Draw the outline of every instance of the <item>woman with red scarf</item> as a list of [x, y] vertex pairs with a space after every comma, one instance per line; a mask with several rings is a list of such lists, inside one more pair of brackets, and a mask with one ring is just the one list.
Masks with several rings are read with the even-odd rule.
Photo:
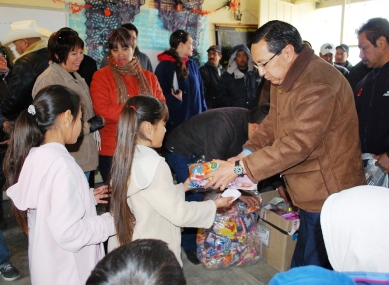
[[193, 50], [193, 39], [188, 33], [182, 30], [176, 30], [170, 37], [170, 48], [157, 56], [160, 62], [156, 68], [155, 73], [162, 88], [165, 97], [169, 112], [169, 119], [167, 123], [167, 135], [177, 126], [191, 117], [208, 109], [207, 108], [204, 97], [204, 90], [200, 72], [198, 66], [187, 56], [192, 56]]
[[[157, 56], [160, 62], [156, 68], [155, 72], [164, 93], [169, 112], [169, 119], [166, 125], [167, 132], [165, 138], [169, 136], [172, 130], [185, 121], [195, 115], [207, 110], [204, 94], [203, 84], [200, 72], [195, 62], [188, 58], [193, 52], [193, 39], [188, 33], [182, 30], [176, 30], [170, 37], [170, 48]], [[195, 264], [200, 263], [196, 256], [196, 238], [197, 228], [185, 228], [181, 236], [181, 244], [186, 254], [189, 261]], [[185, 201], [202, 201], [205, 196], [201, 193], [193, 193], [189, 191], [185, 193]], [[179, 156], [169, 155], [165, 149], [163, 153], [169, 165], [182, 164], [182, 161], [177, 161]], [[178, 183], [183, 183], [187, 177], [176, 173], [176, 179]]]
[[104, 182], [107, 182], [108, 177], [116, 144], [117, 123], [118, 123], [120, 114], [126, 101], [130, 98], [137, 95], [149, 95], [155, 97], [164, 103], [166, 101], [161, 88], [155, 75], [149, 71], [142, 68], [138, 59], [134, 55], [134, 40], [127, 29], [123, 28], [118, 28], [112, 31], [108, 39], [108, 43], [110, 51], [110, 55], [108, 59], [108, 66], [100, 69], [94, 74], [90, 89], [95, 113], [100, 115], [106, 119], [105, 127], [100, 130], [101, 142], [101, 149], [99, 152], [99, 169]]

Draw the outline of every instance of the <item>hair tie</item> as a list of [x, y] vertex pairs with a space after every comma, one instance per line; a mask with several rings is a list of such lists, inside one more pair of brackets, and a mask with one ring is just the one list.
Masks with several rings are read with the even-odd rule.
[[132, 105], [128, 107], [132, 108], [136, 113], [136, 107]]
[[36, 114], [36, 111], [34, 105], [29, 105], [28, 110], [27, 110], [29, 114], [34, 115]]

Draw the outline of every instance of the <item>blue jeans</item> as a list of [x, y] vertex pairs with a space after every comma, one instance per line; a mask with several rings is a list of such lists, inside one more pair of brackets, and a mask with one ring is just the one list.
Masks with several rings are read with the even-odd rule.
[[10, 264], [10, 253], [6, 244], [4, 236], [1, 230], [0, 231], [0, 268], [2, 268], [5, 266]]
[[[188, 157], [178, 154], [164, 151], [163, 154], [168, 164], [173, 171], [176, 175], [176, 179], [178, 183], [183, 183], [189, 176], [188, 165], [191, 163]], [[181, 245], [184, 250], [196, 250], [196, 242], [197, 228], [184, 228], [184, 230], [181, 234]], [[193, 193], [188, 190], [185, 194], [185, 201], [203, 201], [205, 195], [202, 193]]]
[[300, 225], [296, 247], [292, 260], [292, 268], [301, 266], [310, 265], [315, 265], [329, 269], [333, 269], [332, 268], [329, 262], [325, 246], [321, 229], [320, 220], [320, 213], [313, 213], [304, 211], [300, 209]]

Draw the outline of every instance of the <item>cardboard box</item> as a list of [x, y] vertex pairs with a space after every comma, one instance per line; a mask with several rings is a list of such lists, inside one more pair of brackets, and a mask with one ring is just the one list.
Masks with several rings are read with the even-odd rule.
[[[299, 227], [299, 220], [287, 220], [273, 212], [265, 208], [261, 208], [259, 212], [260, 219], [258, 223], [258, 230], [260, 235], [261, 245], [261, 255], [262, 259], [279, 271], [285, 271], [290, 269], [291, 265], [291, 261], [295, 248], [297, 240], [297, 231]], [[279, 197], [278, 190], [268, 191], [270, 192], [261, 193], [262, 203], [264, 205], [276, 197]]]
[[[269, 223], [283, 231], [291, 235], [295, 233], [298, 229], [299, 228], [300, 220], [299, 219], [295, 220], [287, 220], [283, 218], [275, 213], [267, 209], [262, 207], [260, 210], [260, 214], [259, 215], [262, 220], [264, 220]], [[276, 197], [280, 197], [278, 192], [279, 191], [276, 190], [272, 191], [261, 193], [262, 203], [262, 205], [269, 203], [272, 199]]]
[[295, 248], [297, 240], [297, 232], [292, 235], [288, 235], [283, 233], [271, 225], [262, 220], [259, 220], [258, 225], [258, 229], [260, 236], [261, 243], [260, 254], [262, 259], [270, 265], [279, 271], [286, 271], [290, 269], [291, 265], [291, 261]]

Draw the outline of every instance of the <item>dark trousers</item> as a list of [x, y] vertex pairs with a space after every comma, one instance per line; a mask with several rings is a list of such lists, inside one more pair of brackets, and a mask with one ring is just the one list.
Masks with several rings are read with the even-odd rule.
[[329, 262], [325, 246], [321, 229], [320, 220], [320, 213], [313, 213], [300, 210], [300, 226], [299, 231], [298, 238], [295, 251], [292, 260], [292, 268], [301, 266], [310, 265], [315, 265], [329, 269], [333, 269], [332, 268]]
[[102, 177], [104, 185], [105, 183], [106, 185], [108, 178], [111, 168], [112, 162], [112, 156], [107, 156], [99, 155], [99, 164], [98, 168]]
[[[188, 157], [178, 154], [164, 151], [163, 154], [167, 162], [176, 175], [176, 179], [178, 183], [183, 183], [189, 176], [188, 165], [191, 163]], [[184, 250], [196, 250], [196, 242], [197, 228], [184, 228], [184, 230], [181, 234], [181, 245]], [[191, 202], [192, 201], [204, 201], [204, 193], [193, 193], [188, 190], [185, 194], [185, 201]]]

